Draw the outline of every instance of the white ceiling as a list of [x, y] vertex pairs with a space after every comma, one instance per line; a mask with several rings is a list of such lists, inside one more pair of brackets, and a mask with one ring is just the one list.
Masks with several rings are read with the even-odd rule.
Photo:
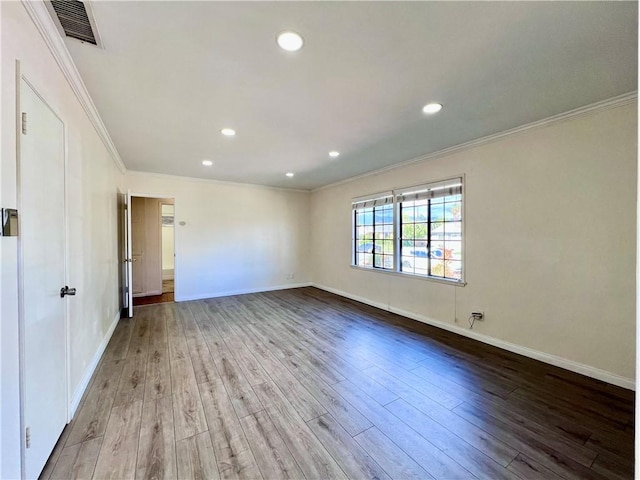
[[[227, 2], [115, 2], [91, 1], [105, 50], [67, 38], [66, 43], [127, 168], [133, 170], [305, 189], [321, 186], [635, 90], [637, 86], [637, 2], [629, 2]], [[296, 54], [280, 50], [274, 41], [277, 33], [287, 28], [300, 32], [306, 43]], [[443, 111], [428, 117], [420, 109], [431, 100], [444, 104]], [[238, 130], [235, 138], [223, 137], [219, 132], [225, 126]], [[329, 159], [330, 149], [342, 152], [338, 159]], [[202, 159], [214, 160], [214, 167], [203, 167]], [[290, 180], [283, 175], [291, 170], [296, 176]]]

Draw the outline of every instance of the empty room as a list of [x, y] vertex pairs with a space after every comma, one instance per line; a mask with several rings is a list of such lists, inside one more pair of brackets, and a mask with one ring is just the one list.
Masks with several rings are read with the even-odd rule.
[[636, 285], [638, 153], [638, 2], [456, 2], [4, 0], [0, 2], [1, 93], [0, 170], [0, 478], [5, 479], [532, 479], [635, 479]]

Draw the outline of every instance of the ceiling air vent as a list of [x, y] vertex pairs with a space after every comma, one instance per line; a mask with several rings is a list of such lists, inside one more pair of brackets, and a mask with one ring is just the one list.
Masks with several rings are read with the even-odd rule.
[[52, 16], [57, 25], [60, 32], [65, 36], [98, 46], [101, 46], [100, 38], [95, 27], [95, 23], [89, 3], [77, 0], [51, 0], [47, 5]]

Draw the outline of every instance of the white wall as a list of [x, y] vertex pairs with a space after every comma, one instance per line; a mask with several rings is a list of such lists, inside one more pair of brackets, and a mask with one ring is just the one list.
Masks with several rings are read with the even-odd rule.
[[131, 172], [125, 174], [125, 186], [135, 194], [150, 194], [175, 197], [175, 297], [177, 301], [288, 287], [310, 282], [309, 259], [309, 193], [255, 186]]
[[[69, 285], [78, 288], [78, 295], [70, 301], [70, 399], [77, 401], [91, 369], [92, 363], [118, 313], [117, 238], [117, 193], [122, 177], [41, 36], [20, 2], [0, 2], [2, 27], [1, 48], [2, 67], [1, 90], [2, 101], [1, 108], [1, 203], [3, 207], [15, 207], [17, 203], [16, 182], [16, 100], [15, 60], [20, 59], [23, 73], [62, 119], [67, 131], [69, 261], [67, 279]], [[1, 392], [2, 450], [0, 478], [18, 478], [20, 474], [20, 448], [18, 366], [17, 269], [16, 238], [2, 238], [2, 291], [1, 357], [2, 361]]]
[[[564, 366], [625, 385], [634, 383], [636, 171], [636, 102], [505, 137], [498, 141], [312, 192], [311, 204], [313, 281], [317, 284], [426, 321], [437, 321], [450, 328], [468, 329], [467, 318], [474, 309], [485, 311], [487, 321], [475, 324], [473, 332], [495, 343], [507, 342], [550, 360], [562, 360]], [[466, 177], [466, 250], [465, 265], [467, 286], [461, 287], [351, 267], [351, 198], [394, 188], [414, 185], [465, 173]]]

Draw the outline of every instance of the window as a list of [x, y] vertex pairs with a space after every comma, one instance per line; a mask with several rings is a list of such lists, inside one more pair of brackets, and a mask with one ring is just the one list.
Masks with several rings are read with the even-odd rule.
[[462, 277], [462, 180], [458, 178], [445, 182], [440, 182], [413, 188], [409, 191], [397, 192], [396, 197], [399, 211], [400, 233], [400, 272], [450, 279], [460, 281]]
[[394, 266], [394, 216], [393, 193], [389, 192], [372, 197], [354, 200], [352, 204], [354, 231], [353, 243], [354, 257], [354, 265], [365, 267], [393, 270]]
[[462, 222], [463, 206], [462, 202], [463, 188], [462, 177], [357, 199], [352, 202], [354, 219], [354, 265], [396, 271], [404, 274], [417, 275], [462, 282], [463, 270], [463, 233]]

